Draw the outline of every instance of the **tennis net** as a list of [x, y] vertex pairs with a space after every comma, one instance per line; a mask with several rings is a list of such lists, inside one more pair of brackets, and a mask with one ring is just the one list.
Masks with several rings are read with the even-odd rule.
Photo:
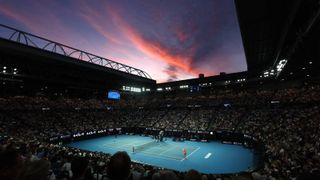
[[154, 141], [149, 141], [151, 142], [148, 142], [138, 145], [133, 146], [133, 151], [135, 152], [139, 152], [156, 144], [158, 143]]

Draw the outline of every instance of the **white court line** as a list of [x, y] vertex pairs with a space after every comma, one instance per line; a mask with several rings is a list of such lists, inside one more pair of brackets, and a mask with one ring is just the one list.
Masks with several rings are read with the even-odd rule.
[[213, 154], [211, 153], [209, 153], [203, 158], [207, 159]]
[[180, 161], [182, 161], [186, 159], [194, 153], [200, 149], [200, 147], [196, 147], [198, 148], [192, 152], [184, 158]]

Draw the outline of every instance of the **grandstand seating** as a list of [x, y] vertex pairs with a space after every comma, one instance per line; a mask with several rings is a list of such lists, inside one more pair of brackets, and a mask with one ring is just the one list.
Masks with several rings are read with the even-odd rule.
[[[186, 97], [177, 96], [172, 99], [169, 94], [165, 99], [160, 94], [149, 95], [142, 99], [128, 96], [118, 102], [95, 99], [83, 99], [63, 97], [58, 98], [46, 97], [24, 97], [26, 96], [0, 98], [1, 159], [3, 159], [7, 152], [14, 150], [23, 161], [38, 159], [47, 159], [51, 164], [51, 170], [57, 179], [68, 178], [70, 169], [66, 168], [68, 163], [81, 154], [88, 160], [92, 179], [100, 179], [107, 174], [106, 167], [112, 155], [95, 152], [88, 152], [81, 150], [64, 147], [48, 142], [48, 138], [55, 136], [61, 136], [83, 131], [96, 130], [103, 128], [134, 127], [152, 127], [165, 129], [170, 128], [185, 130], [200, 130], [213, 131], [223, 129], [250, 135], [256, 138], [265, 144], [265, 163], [264, 167], [248, 174], [255, 179], [291, 179], [299, 177], [305, 174], [319, 174], [320, 160], [319, 144], [320, 114], [320, 86], [316, 84], [293, 88], [287, 88], [278, 90], [256, 89], [247, 89], [240, 92], [230, 89], [217, 91], [206, 96], [201, 95]], [[152, 175], [160, 170], [155, 167], [133, 163], [132, 171], [143, 179], [151, 179]], [[239, 175], [218, 175], [202, 174], [208, 178], [220, 177], [231, 178]], [[18, 162], [11, 158], [12, 167], [4, 167], [5, 160], [0, 162], [0, 168], [15, 168]], [[177, 177], [182, 178], [187, 174], [179, 172], [174, 172]], [[0, 179], [8, 178], [6, 174], [2, 173]], [[225, 107], [223, 102], [228, 102], [231, 106]], [[275, 105], [270, 101], [279, 101]]]

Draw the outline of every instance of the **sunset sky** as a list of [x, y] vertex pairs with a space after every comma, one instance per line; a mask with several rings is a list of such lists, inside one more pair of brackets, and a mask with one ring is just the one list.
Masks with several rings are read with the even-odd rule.
[[240, 32], [235, 8], [233, 0], [0, 0], [0, 23], [76, 48], [146, 71], [150, 76], [158, 82], [164, 82], [198, 77], [198, 73], [203, 73], [207, 76], [219, 74], [220, 71], [229, 73], [247, 70], [246, 62]]

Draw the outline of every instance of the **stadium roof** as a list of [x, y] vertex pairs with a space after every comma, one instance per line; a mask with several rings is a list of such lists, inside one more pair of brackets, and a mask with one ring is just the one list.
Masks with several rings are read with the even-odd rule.
[[[83, 91], [89, 93], [95, 92], [101, 95], [111, 89], [122, 89], [123, 86], [130, 87], [138, 87], [153, 88], [157, 81], [150, 79], [149, 75], [143, 71], [132, 67], [99, 57], [89, 53], [79, 50], [45, 39], [2, 25], [0, 25], [4, 29], [9, 31], [7, 38], [0, 38], [0, 84], [2, 91], [7, 90], [2, 94], [20, 94], [16, 91], [18, 90], [30, 93], [36, 93], [39, 91], [51, 91], [50, 93], [59, 92], [65, 94], [73, 94], [69, 92]], [[2, 30], [1, 35], [6, 34]]]
[[247, 62], [249, 72], [261, 73], [263, 71], [271, 68], [275, 68], [278, 62], [283, 59], [288, 60], [283, 75], [293, 73], [303, 75], [298, 73], [302, 68], [308, 65], [308, 72], [316, 76], [319, 71], [315, 71], [319, 65], [318, 60], [320, 56], [319, 53], [319, 32], [320, 32], [319, 19], [320, 9], [318, 0], [310, 0], [306, 1], [298, 0], [261, 0], [257, 1], [253, 0], [248, 0], [244, 1], [240, 0], [235, 0], [238, 16]]
[[[320, 6], [318, 0], [310, 0], [306, 1], [298, 0], [284, 0], [280, 1], [274, 0], [249, 0], [247, 1], [235, 0], [239, 23], [247, 61], [248, 71], [220, 76], [207, 77], [159, 84], [159, 87], [170, 85], [205, 84], [209, 82], [221, 81], [223, 85], [231, 81], [236, 83], [241, 79], [260, 81], [264, 73], [272, 74], [275, 69], [275, 79], [297, 79], [302, 78], [315, 79], [319, 79], [320, 37]], [[70, 64], [59, 72], [53, 72], [60, 66], [54, 63], [48, 64], [49, 60], [37, 69], [43, 69], [41, 73], [28, 65], [28, 69], [32, 69], [33, 73], [38, 72], [37, 77], [55, 78], [59, 76], [72, 77], [68, 79], [60, 77], [59, 81], [64, 80], [74, 83], [80, 83], [82, 87], [88, 87], [91, 82], [93, 89], [100, 85], [101, 90], [106, 87], [106, 82], [110, 82], [118, 88], [122, 85], [139, 86], [155, 86], [155, 81], [150, 79], [149, 75], [141, 70], [108, 60], [80, 50], [51, 41], [2, 25], [1, 27], [10, 30], [9, 36], [5, 39], [1, 38], [1, 48], [2, 54], [8, 54], [11, 50], [11, 55], [18, 54], [22, 65], [26, 50], [29, 52], [27, 59], [43, 59], [44, 55], [48, 59], [54, 59], [61, 63], [65, 63]], [[71, 65], [77, 65], [72, 67], [79, 67], [81, 70], [77, 72], [69, 71], [67, 67], [71, 67]], [[82, 83], [72, 81], [77, 77], [81, 77], [84, 79]], [[44, 76], [46, 69], [51, 77]], [[16, 46], [10, 50], [5, 49], [10, 46]], [[280, 71], [278, 69], [279, 64], [283, 65]]]
[[28, 33], [8, 26], [0, 24], [0, 37], [2, 38], [29, 46], [56, 53], [65, 56], [95, 64], [109, 68], [119, 71], [126, 72], [126, 73], [146, 78], [151, 79], [151, 76], [147, 73], [139, 69], [125, 65], [125, 64], [120, 63], [98, 56], [66, 45], [50, 40]]
[[[221, 85], [232, 84], [242, 84], [241, 80], [260, 83], [264, 78], [274, 79], [279, 81], [301, 79], [311, 81], [319, 79], [320, 57], [320, 5], [319, 0], [310, 0], [306, 1], [298, 0], [257, 0], [235, 0], [239, 23], [247, 61], [248, 71], [230, 74], [226, 74], [222, 73], [222, 76], [216, 76], [185, 80], [176, 82], [162, 83], [157, 87], [164, 87], [186, 85], [204, 84], [208, 83], [217, 85], [219, 81]], [[283, 66], [279, 70], [279, 64]]]

